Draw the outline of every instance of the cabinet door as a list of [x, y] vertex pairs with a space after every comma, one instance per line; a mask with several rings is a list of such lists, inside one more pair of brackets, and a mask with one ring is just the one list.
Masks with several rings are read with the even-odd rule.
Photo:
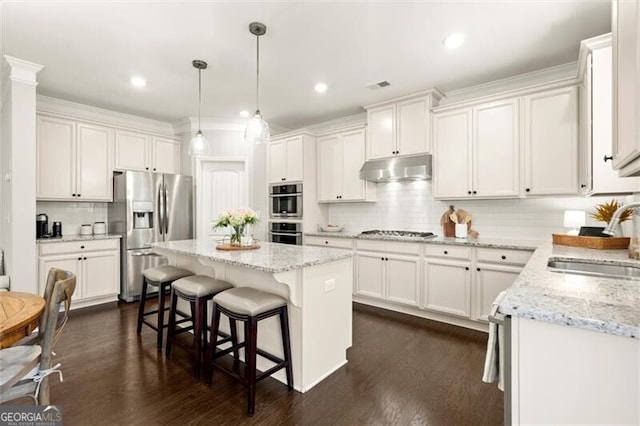
[[640, 122], [639, 118], [640, 114], [638, 90], [640, 90], [640, 70], [639, 63], [640, 47], [639, 43], [640, 23], [640, 3], [636, 0], [618, 0], [612, 2], [613, 64], [613, 166], [616, 171], [631, 162], [640, 156], [640, 134], [639, 130]]
[[110, 129], [102, 127], [79, 123], [77, 127], [77, 196], [79, 200], [95, 201], [112, 201], [112, 156], [113, 134]]
[[395, 121], [396, 105], [391, 105], [372, 109], [367, 112], [368, 134], [368, 152], [367, 159], [391, 157], [395, 155], [396, 145], [396, 126]]
[[432, 310], [469, 318], [470, 316], [470, 270], [469, 263], [465, 262], [450, 262], [425, 258], [424, 275], [424, 282], [425, 288], [424, 299], [424, 305], [426, 309]]
[[44, 295], [48, 273], [51, 268], [61, 269], [72, 273], [76, 275], [76, 288], [72, 297], [72, 300], [83, 299], [82, 286], [81, 287], [82, 279], [80, 272], [81, 268], [81, 259], [80, 254], [73, 254], [43, 256], [39, 257], [38, 265], [39, 287], [39, 293]]
[[180, 174], [180, 143], [174, 140], [154, 137], [151, 144], [152, 150], [152, 171], [164, 173], [176, 174]]
[[299, 136], [291, 139], [288, 139], [286, 145], [286, 172], [285, 176], [287, 182], [303, 181], [303, 137]]
[[381, 254], [362, 252], [358, 252], [357, 257], [357, 294], [380, 299], [384, 299], [385, 295], [384, 282], [384, 269], [385, 263]]
[[338, 164], [341, 166], [341, 175], [339, 178], [341, 181], [341, 190], [339, 193], [341, 201], [347, 201], [364, 200], [366, 197], [366, 182], [360, 178], [360, 169], [365, 161], [365, 130], [362, 129], [351, 132], [342, 133], [342, 139], [341, 150], [337, 159]]
[[89, 298], [100, 297], [118, 294], [120, 288], [119, 259], [119, 251], [106, 251], [104, 252], [91, 252], [83, 254], [82, 267], [83, 272], [82, 281], [82, 294], [85, 299]]
[[577, 87], [568, 87], [526, 96], [524, 101], [525, 105], [525, 195], [531, 195], [576, 194], [578, 189], [578, 120]]
[[430, 152], [428, 133], [428, 127], [429, 109], [426, 98], [422, 98], [403, 102], [397, 104], [397, 155], [408, 155], [426, 153]]
[[433, 175], [434, 197], [439, 198], [453, 198], [470, 197], [472, 184], [471, 179], [471, 109], [466, 109], [442, 114], [434, 115], [434, 140]]
[[492, 305], [498, 294], [511, 286], [520, 273], [522, 269], [515, 267], [507, 267], [498, 265], [482, 264], [477, 264], [474, 287], [475, 292], [474, 297], [474, 316], [476, 320], [488, 321], [488, 315], [490, 312]]
[[282, 183], [286, 177], [286, 156], [287, 152], [286, 145], [286, 141], [269, 142], [267, 149], [269, 183]]
[[339, 136], [335, 135], [318, 139], [317, 146], [318, 157], [317, 160], [318, 190], [318, 201], [323, 201], [332, 202], [336, 201], [339, 193], [338, 184], [342, 178], [338, 175], [340, 165], [342, 161], [341, 155], [338, 151], [338, 147], [340, 143]]
[[76, 128], [74, 121], [42, 116], [37, 116], [37, 144], [36, 148], [37, 194], [37, 199], [60, 200], [73, 200], [77, 199], [71, 194], [76, 194], [76, 156], [75, 152]]
[[149, 157], [148, 136], [143, 134], [116, 130], [115, 135], [115, 169], [122, 170], [137, 170], [141, 171], [150, 170], [149, 162]]
[[473, 141], [473, 195], [480, 197], [518, 197], [520, 192], [520, 160], [519, 153], [520, 135], [518, 99], [513, 99], [487, 104], [474, 108], [473, 123], [474, 132]]
[[385, 257], [386, 269], [386, 299], [390, 301], [415, 306], [419, 306], [419, 258], [414, 256], [403, 256], [394, 254], [390, 254]]

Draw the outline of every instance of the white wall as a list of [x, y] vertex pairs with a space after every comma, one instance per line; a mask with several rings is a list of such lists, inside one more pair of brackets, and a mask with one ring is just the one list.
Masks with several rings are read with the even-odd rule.
[[36, 214], [44, 213], [48, 215], [49, 225], [50, 232], [54, 221], [62, 222], [62, 231], [63, 235], [76, 235], [80, 233], [80, 226], [83, 224], [92, 224], [95, 222], [106, 222], [108, 218], [108, 203], [72, 202], [64, 202], [38, 201], [36, 204]]
[[[440, 217], [448, 208], [450, 204], [468, 211], [473, 216], [472, 227], [480, 233], [480, 237], [501, 238], [508, 237], [550, 240], [552, 233], [563, 233], [567, 231], [563, 226], [564, 210], [583, 210], [589, 212], [593, 211], [595, 205], [614, 198], [624, 203], [631, 201], [632, 196], [604, 197], [567, 197], [503, 200], [436, 201], [432, 195], [432, 180], [419, 182], [398, 182], [377, 184], [378, 202], [371, 203], [332, 204], [329, 209], [329, 222], [333, 224], [347, 224], [347, 230], [359, 231], [369, 229], [392, 229], [428, 231], [441, 235]], [[596, 222], [589, 218], [586, 225], [597, 226], [605, 226], [603, 222]], [[623, 229], [628, 236], [630, 231], [626, 224]]]

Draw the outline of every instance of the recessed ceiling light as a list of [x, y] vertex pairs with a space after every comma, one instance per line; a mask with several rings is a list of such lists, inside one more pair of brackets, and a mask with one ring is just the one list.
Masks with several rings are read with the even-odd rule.
[[250, 116], [250, 112], [246, 110], [242, 110], [240, 113], [240, 116], [246, 118], [248, 118]]
[[131, 80], [130, 79], [132, 85], [136, 87], [142, 87], [146, 86], [146, 81], [144, 78], [140, 77], [132, 77]]
[[460, 33], [452, 33], [443, 40], [443, 42], [444, 46], [450, 49], [454, 49], [460, 47], [463, 43], [465, 39], [465, 38], [464, 34]]
[[327, 84], [320, 82], [321, 83], [317, 83], [314, 88], [317, 93], [324, 93], [326, 92], [328, 88]]

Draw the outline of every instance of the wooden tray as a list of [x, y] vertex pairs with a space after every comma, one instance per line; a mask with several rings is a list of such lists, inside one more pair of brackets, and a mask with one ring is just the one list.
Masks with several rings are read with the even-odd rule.
[[603, 237], [581, 236], [577, 236], [562, 234], [552, 234], [552, 240], [554, 244], [587, 248], [600, 249], [627, 249], [630, 243], [630, 237]]
[[254, 250], [260, 248], [259, 244], [254, 244], [250, 246], [242, 246], [232, 245], [228, 243], [224, 243], [226, 244], [217, 245], [216, 248], [217, 250], [230, 251], [252, 250]]

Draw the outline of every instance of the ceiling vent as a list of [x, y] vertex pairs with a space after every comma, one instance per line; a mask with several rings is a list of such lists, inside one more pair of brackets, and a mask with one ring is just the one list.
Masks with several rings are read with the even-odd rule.
[[381, 81], [368, 86], [367, 87], [373, 90], [378, 90], [376, 89], [384, 88], [390, 86], [390, 82], [385, 80], [383, 81]]

